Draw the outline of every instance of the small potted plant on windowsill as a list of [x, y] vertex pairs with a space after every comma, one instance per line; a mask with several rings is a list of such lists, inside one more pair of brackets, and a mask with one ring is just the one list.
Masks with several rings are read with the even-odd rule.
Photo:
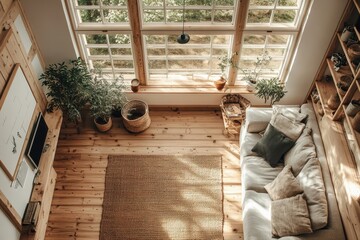
[[264, 53], [257, 57], [256, 61], [253, 63], [254, 67], [253, 69], [247, 69], [239, 68], [240, 70], [244, 75], [243, 80], [245, 80], [247, 84], [247, 90], [250, 91], [254, 91], [258, 82], [263, 69], [266, 66], [268, 66], [272, 58], [269, 56], [267, 51], [264, 52]]
[[218, 65], [221, 70], [222, 74], [219, 79], [214, 82], [215, 87], [219, 90], [222, 90], [224, 88], [227, 81], [225, 72], [227, 68], [230, 64], [231, 59], [226, 56], [226, 57], [219, 58], [220, 62], [219, 61]]
[[230, 58], [226, 57], [224, 57], [220, 58], [220, 63], [218, 64], [223, 74], [228, 66], [239, 69], [242, 73], [245, 76], [241, 79], [247, 82], [247, 90], [252, 92], [253, 91], [254, 91], [258, 80], [262, 73], [264, 67], [269, 65], [270, 62], [272, 58], [269, 56], [267, 51], [264, 52], [264, 53], [257, 57], [256, 61], [254, 63], [253, 61], [254, 68], [249, 69], [240, 67], [238, 65], [234, 60], [234, 56], [238, 54], [237, 52], [233, 53], [231, 57]]

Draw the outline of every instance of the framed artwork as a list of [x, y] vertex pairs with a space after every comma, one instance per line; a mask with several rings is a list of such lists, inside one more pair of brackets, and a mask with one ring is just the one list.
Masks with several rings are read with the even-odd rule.
[[34, 116], [36, 101], [26, 78], [19, 64], [16, 64], [4, 90], [0, 100], [0, 166], [9, 178], [13, 181], [17, 171], [23, 158], [26, 147], [31, 130], [30, 125]]

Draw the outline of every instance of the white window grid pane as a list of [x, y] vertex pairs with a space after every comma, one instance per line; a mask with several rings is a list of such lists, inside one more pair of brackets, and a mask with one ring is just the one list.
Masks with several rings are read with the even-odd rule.
[[[189, 3], [185, 3], [185, 22], [190, 25], [195, 24], [203, 23], [204, 24], [220, 24], [233, 25], [236, 7], [239, 1], [234, 0], [220, 1], [216, 0], [212, 0], [210, 4], [204, 6], [202, 5], [190, 5]], [[153, 1], [141, 1], [142, 23], [144, 25], [150, 25], [158, 23], [165, 24], [182, 24], [183, 4], [182, 0], [171, 1], [165, 0], [160, 0], [155, 2]], [[210, 19], [209, 21], [192, 21], [189, 18], [191, 12], [195, 13], [199, 16], [199, 12], [206, 11], [210, 13], [209, 15]], [[228, 12], [231, 17], [231, 21], [217, 21], [216, 14], [221, 11]], [[152, 12], [157, 12], [161, 17], [153, 21], [147, 20], [147, 16]], [[173, 12], [177, 12], [178, 17], [174, 20], [170, 22], [170, 17]], [[224, 4], [228, 1], [228, 5]]]
[[[285, 1], [284, 0], [275, 0], [273, 4], [268, 6], [259, 4], [259, 5], [254, 4], [250, 4], [249, 7], [248, 17], [246, 27], [257, 27], [261, 26], [265, 27], [268, 26], [275, 27], [279, 26], [286, 27], [298, 27], [300, 16], [304, 7], [305, 1], [306, 0], [296, 0], [296, 5], [294, 6], [289, 6], [283, 5], [280, 3]], [[251, 11], [270, 11], [269, 21], [267, 22], [253, 23], [249, 22], [249, 12], [253, 12]], [[275, 13], [278, 11], [294, 11], [295, 13], [294, 19], [293, 22], [276, 22], [274, 21], [275, 17]], [[258, 0], [261, 2], [267, 1], [265, 0]], [[295, 1], [290, 1], [293, 2]]]
[[[208, 43], [190, 44], [183, 45], [172, 43], [169, 39], [171, 35], [160, 35], [166, 38], [164, 43], [155, 44], [147, 42], [147, 34], [144, 39], [147, 62], [148, 76], [148, 85], [159, 84], [160, 80], [162, 85], [199, 85], [207, 83], [211, 80], [217, 79], [222, 74], [220, 68], [218, 67], [219, 59], [222, 55], [215, 54], [217, 49], [230, 55], [230, 51], [232, 42], [232, 35], [223, 35], [223, 37], [228, 40], [224, 43], [216, 43], [216, 39], [220, 36], [210, 35], [206, 35], [210, 40]], [[160, 49], [163, 55], [149, 54], [147, 53], [151, 51], [154, 51], [154, 49]], [[193, 54], [180, 54], [182, 52], [193, 52]], [[179, 50], [179, 55], [171, 54], [170, 53], [178, 51]]]
[[[105, 75], [105, 72], [108, 78], [116, 79], [120, 74], [126, 79], [125, 77], [129, 77], [129, 79], [135, 78], [135, 74], [134, 61], [132, 51], [132, 46], [131, 42], [127, 44], [111, 44], [109, 35], [112, 35], [112, 33], [105, 34], [99, 33], [88, 33], [84, 34], [79, 34], [78, 36], [81, 42], [85, 58], [90, 70], [95, 69], [100, 69]], [[90, 36], [93, 35], [105, 36], [106, 41], [102, 40], [100, 44], [96, 44], [92, 43], [88, 44], [87, 41], [86, 36]], [[119, 48], [123, 49], [128, 50], [129, 54], [117, 55], [112, 55], [112, 49], [119, 49]], [[107, 49], [107, 54], [91, 54], [91, 49]], [[123, 35], [127, 39], [131, 39], [131, 34], [121, 34], [117, 33], [118, 36]], [[126, 63], [124, 67], [117, 67], [118, 61]], [[102, 64], [98, 67], [97, 63]]]
[[[126, 5], [107, 5], [103, 4], [103, 0], [98, 0], [96, 3], [98, 4], [90, 5], [79, 5], [79, 0], [72, 0], [71, 5], [74, 9], [73, 13], [75, 18], [76, 24], [79, 26], [87, 26], [103, 24], [113, 25], [116, 24], [129, 24], [128, 14], [125, 14], [125, 20], [123, 21], [109, 21], [109, 17], [110, 18], [116, 19], [116, 11], [120, 12], [121, 11], [127, 13], [128, 10]], [[85, 11], [90, 11], [97, 12], [99, 15], [96, 21], [86, 21], [84, 22], [81, 16], [81, 12], [87, 12]]]
[[[249, 49], [262, 50], [262, 53], [268, 52], [269, 53], [269, 49], [275, 49], [284, 50], [284, 54], [281, 56], [275, 56], [270, 54], [271, 60], [269, 66], [264, 68], [261, 73], [259, 77], [261, 79], [268, 79], [274, 77], [282, 78], [284, 73], [284, 69], [289, 59], [289, 55], [291, 51], [293, 43], [293, 40], [297, 33], [287, 34], [278, 34], [282, 36], [287, 36], [287, 39], [285, 43], [279, 44], [269, 43], [270, 37], [277, 34], [245, 33], [244, 35], [243, 42], [244, 42], [245, 37], [254, 36], [265, 36], [265, 43], [253, 44], [242, 43], [242, 53], [240, 57], [240, 62], [245, 61], [249, 61], [252, 63], [254, 63], [259, 55], [254, 54], [250, 55], [243, 54], [243, 49]], [[238, 85], [245, 84], [243, 77], [245, 76], [241, 70], [238, 71], [237, 79], [235, 84]], [[279, 67], [277, 69], [271, 66], [275, 63], [279, 63]]]

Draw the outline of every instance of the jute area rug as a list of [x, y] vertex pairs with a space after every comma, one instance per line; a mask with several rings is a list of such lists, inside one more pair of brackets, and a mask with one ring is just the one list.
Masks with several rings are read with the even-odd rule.
[[223, 239], [223, 216], [222, 163], [221, 156], [197, 156], [181, 155], [177, 156], [125, 155], [123, 156], [109, 156], [105, 182], [105, 190], [100, 235], [100, 240], [119, 239], [174, 240], [197, 239], [212, 240]]

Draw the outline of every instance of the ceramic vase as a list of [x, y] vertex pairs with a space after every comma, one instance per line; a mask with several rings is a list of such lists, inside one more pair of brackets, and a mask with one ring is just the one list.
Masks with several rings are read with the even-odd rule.
[[214, 84], [217, 89], [217, 90], [221, 90], [225, 87], [226, 81], [227, 80], [223, 77], [219, 78], [221, 79], [215, 81]]

